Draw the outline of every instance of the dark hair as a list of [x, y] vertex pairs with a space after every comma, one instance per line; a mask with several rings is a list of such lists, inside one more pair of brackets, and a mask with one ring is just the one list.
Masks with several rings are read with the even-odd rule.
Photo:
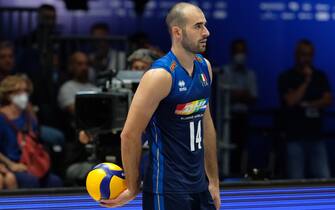
[[296, 48], [296, 52], [299, 52], [297, 51], [301, 48], [300, 47], [304, 45], [309, 47], [311, 48], [313, 53], [314, 53], [314, 46], [312, 42], [310, 40], [306, 39], [301, 39], [297, 44]]
[[13, 50], [14, 50], [14, 46], [11, 42], [7, 41], [1, 41], [0, 44], [0, 50], [9, 48]]
[[103, 31], [110, 32], [108, 24], [103, 22], [98, 22], [100, 23], [96, 23], [91, 26], [90, 32], [92, 35], [93, 31], [94, 31], [98, 29], [105, 30]]
[[236, 49], [236, 46], [239, 45], [243, 45], [243, 46], [246, 52], [247, 50], [247, 44], [245, 40], [241, 38], [237, 39], [236, 39], [232, 41], [231, 46], [231, 53], [234, 53]]

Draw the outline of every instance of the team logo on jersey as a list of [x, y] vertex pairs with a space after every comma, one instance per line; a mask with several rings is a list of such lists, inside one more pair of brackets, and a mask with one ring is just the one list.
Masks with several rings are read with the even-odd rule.
[[206, 75], [203, 73], [201, 73], [199, 77], [200, 80], [203, 87], [207, 86], [208, 85], [208, 81]]
[[174, 70], [175, 70], [176, 66], [177, 65], [175, 61], [172, 61], [174, 62], [170, 65], [170, 69], [172, 73]]
[[183, 104], [178, 104], [176, 107], [175, 114], [180, 115], [189, 115], [200, 112], [204, 112], [207, 106], [208, 99], [201, 99], [199, 100], [198, 100], [190, 102]]
[[178, 82], [179, 90], [180, 92], [187, 91], [187, 87], [185, 87], [185, 81], [181, 80]]

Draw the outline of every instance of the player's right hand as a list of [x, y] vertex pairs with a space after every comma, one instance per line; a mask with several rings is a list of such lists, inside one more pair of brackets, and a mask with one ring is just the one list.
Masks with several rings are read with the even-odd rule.
[[101, 200], [100, 203], [103, 206], [109, 208], [115, 207], [119, 207], [124, 205], [131, 201], [132, 200], [136, 197], [138, 193], [134, 193], [132, 192], [128, 189], [127, 189], [121, 193], [118, 197], [112, 200]]
[[220, 190], [218, 186], [216, 186], [209, 184], [209, 185], [208, 189], [212, 197], [214, 204], [216, 208], [216, 210], [219, 210], [221, 205]]

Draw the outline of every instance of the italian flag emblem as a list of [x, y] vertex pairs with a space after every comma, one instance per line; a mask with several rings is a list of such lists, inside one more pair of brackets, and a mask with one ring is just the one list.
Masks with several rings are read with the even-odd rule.
[[206, 75], [203, 73], [201, 73], [200, 76], [200, 80], [202, 84], [202, 86], [207, 86], [208, 85], [208, 81]]

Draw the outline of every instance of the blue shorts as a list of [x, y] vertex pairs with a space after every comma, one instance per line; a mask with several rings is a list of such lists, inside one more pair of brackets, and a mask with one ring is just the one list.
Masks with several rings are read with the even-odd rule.
[[216, 210], [213, 200], [209, 191], [208, 190], [203, 192], [186, 194], [176, 193], [155, 194], [153, 193], [143, 192], [143, 210]]

